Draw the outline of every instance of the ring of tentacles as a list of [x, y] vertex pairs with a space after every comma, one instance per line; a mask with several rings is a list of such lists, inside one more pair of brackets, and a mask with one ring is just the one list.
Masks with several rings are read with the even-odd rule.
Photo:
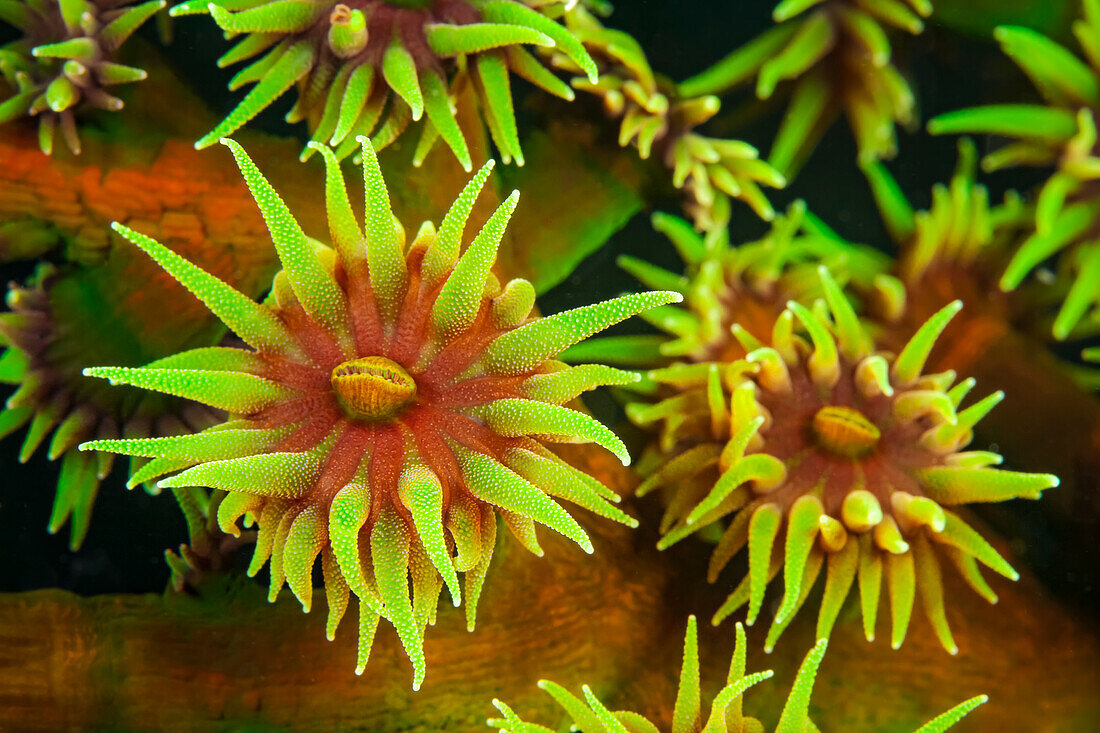
[[549, 451], [545, 441], [595, 442], [629, 462], [625, 447], [610, 430], [584, 413], [561, 405], [596, 385], [635, 382], [637, 375], [597, 364], [568, 367], [552, 358], [561, 350], [642, 310], [680, 299], [674, 292], [637, 293], [543, 318], [533, 317], [534, 287], [520, 278], [502, 285], [490, 271], [519, 192], [505, 200], [464, 250], [461, 244], [466, 221], [493, 165], [482, 167], [436, 228], [427, 221], [408, 246], [393, 213], [374, 149], [361, 137], [366, 204], [363, 229], [352, 212], [339, 163], [330, 149], [314, 143], [326, 163], [326, 204], [334, 251], [306, 237], [286, 206], [240, 147], [226, 139], [266, 221], [284, 269], [276, 276], [270, 298], [258, 304], [147, 237], [116, 223], [115, 229], [143, 250], [208, 306], [249, 348], [215, 347], [187, 351], [140, 368], [99, 367], [85, 370], [92, 376], [189, 398], [228, 412], [228, 421], [195, 435], [160, 439], [94, 441], [81, 447], [151, 457], [140, 478], [169, 474], [162, 487], [202, 486], [229, 492], [217, 509], [220, 527], [235, 535], [240, 520], [260, 527], [250, 574], [270, 563], [272, 601], [286, 582], [308, 612], [312, 597], [312, 570], [319, 555], [328, 599], [328, 634], [331, 639], [353, 593], [360, 603], [358, 673], [364, 670], [380, 616], [392, 622], [414, 667], [414, 689], [425, 677], [423, 637], [445, 583], [456, 606], [465, 591], [469, 627], [496, 541], [497, 514], [524, 546], [541, 555], [533, 523], [547, 525], [592, 553], [591, 540], [555, 497], [632, 526], [636, 522], [615, 506], [616, 494]]

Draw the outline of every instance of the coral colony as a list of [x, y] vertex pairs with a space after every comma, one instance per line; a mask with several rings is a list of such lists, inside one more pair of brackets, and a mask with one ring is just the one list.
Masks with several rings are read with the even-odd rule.
[[[66, 209], [26, 217], [6, 201], [34, 198], [0, 184], [0, 254], [38, 260], [33, 276], [11, 284], [0, 316], [0, 381], [15, 388], [0, 413], [0, 437], [22, 432], [21, 462], [41, 448], [60, 465], [50, 533], [69, 523], [74, 551], [85, 541], [100, 486], [114, 490], [112, 467], [125, 468], [128, 485], [174, 497], [187, 520], [188, 542], [167, 554], [172, 593], [195, 593], [212, 575], [238, 573], [236, 551], [252, 551], [246, 575], [269, 577], [268, 601], [287, 586], [307, 613], [323, 591], [331, 641], [348, 610], [357, 613], [357, 674], [365, 673], [381, 620], [388, 621], [412, 667], [412, 690], [423, 685], [432, 655], [427, 628], [463, 604], [472, 633], [483, 587], [492, 587], [495, 550], [507, 542], [543, 556], [540, 524], [593, 555], [591, 533], [606, 519], [656, 540], [662, 558], [696, 544], [705, 560], [681, 571], [729, 593], [724, 603], [675, 608], [677, 634], [687, 621], [676, 701], [663, 718], [610, 708], [616, 685], [592, 678], [578, 695], [544, 678], [539, 684], [561, 713], [551, 724], [592, 733], [765, 731], [743, 710], [743, 696], [772, 672], [747, 673], [748, 627], [763, 619], [762, 650], [773, 651], [804, 605], [817, 608], [813, 639], [774, 728], [779, 733], [813, 731], [811, 690], [831, 639], [847, 623], [875, 641], [880, 607], [889, 615], [889, 646], [898, 649], [917, 605], [948, 655], [967, 655], [948, 623], [955, 575], [990, 604], [1003, 580], [1021, 577], [1011, 563], [1023, 540], [999, 537], [970, 511], [975, 504], [1041, 499], [1059, 477], [1011, 469], [1018, 464], [983, 437], [981, 420], [1006, 397], [996, 386], [975, 398], [972, 361], [953, 361], [950, 329], [992, 323], [1045, 353], [1052, 342], [1071, 340], [1074, 353], [1057, 352], [1086, 384], [1100, 316], [1100, 0], [1082, 0], [1073, 49], [1024, 26], [999, 26], [992, 36], [1033, 83], [1039, 98], [943, 112], [928, 123], [928, 133], [994, 135], [980, 171], [1041, 166], [1050, 177], [997, 203], [980, 181], [977, 145], [964, 137], [949, 182], [935, 187], [924, 211], [887, 167], [899, 144], [898, 127], [918, 132], [918, 98], [897, 43], [918, 44], [934, 9], [930, 0], [782, 0], [774, 8], [774, 25], [701, 72], [680, 83], [656, 73], [639, 41], [613, 26], [604, 0], [0, 0], [0, 20], [14, 40], [0, 47], [0, 131], [33, 152], [40, 169], [71, 159], [95, 178], [107, 141], [140, 125], [123, 102], [167, 83], [133, 64], [152, 48], [126, 40], [155, 16], [231, 42], [218, 67], [239, 66], [229, 90], [249, 89], [214, 125], [185, 140], [188, 161], [233, 160], [267, 230], [261, 230], [264, 253], [179, 245], [178, 229], [191, 226], [205, 242], [204, 215], [170, 216], [180, 194], [157, 203], [167, 222], [100, 200], [65, 204], [94, 211], [92, 225]], [[655, 230], [668, 238], [682, 262], [670, 270], [632, 249], [617, 259], [641, 290], [549, 314], [540, 299], [546, 286], [518, 275], [521, 191], [497, 195], [522, 165], [524, 186], [568, 190], [525, 126], [547, 108], [596, 129], [583, 144], [604, 148], [647, 179], [636, 186]], [[795, 187], [819, 140], [842, 115], [853, 133], [857, 181], [861, 170], [892, 242], [851, 243], [802, 199], [774, 208], [764, 190]], [[285, 96], [298, 171], [324, 172], [310, 198], [280, 186], [248, 127]], [[703, 714], [698, 625], [694, 613], [709, 614], [719, 633], [736, 637], [726, 681]], [[739, 118], [726, 108], [778, 111], [768, 154], [730, 135]], [[422, 200], [454, 200], [429, 221], [403, 220], [405, 188], [422, 185]], [[627, 497], [570, 444], [592, 443], [603, 458], [613, 455], [627, 480]], [[526, 722], [503, 700], [489, 726], [521, 733], [564, 729]], [[923, 724], [918, 733], [944, 732], [988, 699], [983, 694]], [[565, 197], [544, 202], [537, 225], [553, 233]], [[323, 212], [328, 238], [306, 233], [308, 212]], [[580, 397], [608, 387], [599, 420]], [[190, 313], [193, 330], [147, 312]], [[108, 338], [82, 324], [130, 323]], [[409, 166], [429, 171], [408, 185]], [[600, 236], [602, 245], [636, 208]]]

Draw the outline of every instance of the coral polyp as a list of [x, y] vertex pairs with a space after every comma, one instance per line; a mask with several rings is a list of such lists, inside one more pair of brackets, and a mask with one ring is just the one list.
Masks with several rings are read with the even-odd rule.
[[426, 113], [417, 154], [422, 158], [440, 137], [468, 172], [472, 165], [466, 138], [456, 118], [453, 98], [456, 88], [470, 84], [478, 97], [487, 126], [504, 162], [524, 163], [513, 106], [510, 75], [515, 74], [556, 95], [573, 98], [570, 89], [523, 47], [557, 47], [596, 81], [596, 65], [575, 36], [538, 9], [543, 4], [514, 0], [418, 0], [414, 1], [384, 0], [307, 0], [210, 4], [204, 0], [190, 0], [172, 8], [171, 15], [209, 12], [228, 37], [246, 36], [218, 61], [225, 67], [260, 55], [232, 79], [230, 89], [256, 84], [232, 112], [195, 145], [203, 148], [236, 131], [297, 83], [300, 96], [287, 121], [309, 120], [314, 141], [333, 145], [340, 159], [354, 151], [358, 135], [371, 135], [375, 148], [383, 148]]
[[586, 531], [554, 499], [563, 499], [630, 526], [636, 522], [612, 504], [618, 498], [598, 481], [571, 467], [543, 444], [556, 441], [597, 443], [628, 463], [626, 448], [610, 430], [584, 413], [561, 405], [597, 385], [630, 383], [638, 375], [599, 365], [567, 367], [553, 358], [564, 348], [635, 313], [679, 299], [675, 293], [654, 292], [628, 295], [543, 318], [531, 317], [534, 288], [522, 278], [501, 284], [491, 272], [506, 225], [518, 201], [518, 191], [507, 198], [462, 251], [462, 231], [493, 165], [482, 167], [436, 228], [424, 223], [408, 247], [395, 219], [374, 150], [361, 136], [366, 202], [362, 228], [352, 212], [336, 157], [330, 149], [315, 144], [326, 164], [326, 207], [335, 252], [308, 239], [282, 201], [239, 146], [226, 139], [267, 223], [283, 266], [267, 302], [258, 304], [149, 238], [116, 223], [115, 228], [189, 289], [251, 348], [197, 348], [137, 369], [96, 367], [88, 375], [189, 398], [229, 412], [229, 420], [201, 433], [176, 438], [96, 441], [82, 447], [152, 457], [140, 479], [172, 473], [159, 484], [168, 487], [202, 486], [229, 492], [216, 512], [222, 530], [236, 535], [240, 518], [259, 527], [250, 574], [270, 562], [270, 599], [287, 583], [307, 612], [312, 604], [312, 570], [319, 555], [328, 599], [328, 634], [331, 639], [353, 593], [360, 603], [358, 672], [364, 669], [380, 617], [392, 622], [414, 667], [414, 688], [424, 679], [423, 632], [435, 619], [437, 600], [445, 583], [456, 607], [464, 594], [470, 629], [496, 540], [497, 515], [526, 548], [541, 555], [534, 524], [546, 525], [592, 552]]
[[1100, 2], [1088, 0], [1082, 3], [1082, 16], [1072, 28], [1085, 58], [1028, 27], [999, 26], [994, 34], [1006, 54], [1025, 72], [1047, 104], [1001, 104], [976, 107], [941, 114], [928, 123], [931, 134], [986, 133], [1007, 138], [1011, 141], [990, 152], [982, 161], [984, 170], [993, 171], [1015, 166], [1050, 166], [1056, 169], [1041, 188], [1036, 201], [1032, 233], [1017, 248], [1001, 275], [999, 285], [1003, 291], [1013, 291], [1057, 255], [1056, 270], [1065, 296], [1051, 330], [1056, 339], [1069, 339], [1077, 327], [1100, 318], [1100, 247], [1096, 243], [1100, 222], [1096, 216], [1100, 174], [1100, 157], [1097, 153], [1096, 117], [1100, 112], [1100, 55], [1097, 44], [1100, 34]]
[[767, 160], [789, 179], [800, 167], [841, 111], [847, 116], [862, 160], [894, 156], [897, 147], [895, 125], [911, 125], [916, 121], [915, 98], [907, 81], [892, 61], [892, 50], [888, 30], [899, 30], [918, 35], [923, 29], [923, 19], [932, 13], [931, 0], [816, 0], [783, 0], [772, 11], [776, 25], [700, 74], [679, 85], [684, 95], [721, 94], [756, 80], [755, 93], [762, 100], [772, 97], [783, 82], [792, 81], [791, 100]]
[[619, 265], [646, 286], [677, 291], [685, 297], [682, 306], [657, 308], [645, 313], [642, 317], [664, 333], [660, 336], [616, 336], [593, 339], [567, 352], [568, 359], [595, 358], [621, 364], [656, 366], [677, 358], [692, 362], [733, 361], [747, 354], [739, 341], [730, 337], [731, 330], [768, 331], [789, 300], [810, 300], [821, 295], [817, 267], [825, 263], [845, 282], [850, 280], [868, 287], [885, 266], [886, 258], [875, 250], [845, 241], [809, 211], [800, 199], [772, 221], [769, 230], [761, 239], [732, 246], [725, 227], [698, 234], [685, 219], [659, 212], [652, 216], [653, 227], [668, 237], [687, 267], [682, 276], [629, 254], [618, 258]]
[[[689, 616], [684, 643], [683, 660], [670, 729], [671, 733], [764, 732], [762, 721], [743, 713], [743, 697], [749, 689], [773, 676], [772, 670], [746, 674], [747, 659], [746, 636], [741, 623], [736, 624], [735, 644], [726, 683], [714, 696], [709, 715], [704, 719], [702, 711], [698, 635], [696, 617]], [[655, 724], [638, 713], [630, 711], [611, 711], [597, 698], [587, 684], [582, 686], [583, 700], [551, 680], [539, 680], [539, 687], [552, 696], [571, 721], [573, 729], [591, 733], [656, 733], [660, 730]], [[775, 733], [801, 733], [819, 730], [810, 717], [810, 701], [816, 676], [827, 649], [827, 640], [821, 639], [807, 654], [799, 668], [791, 689], [780, 714]], [[940, 733], [950, 728], [974, 709], [988, 701], [988, 696], [980, 695], [963, 702], [923, 725], [914, 733]], [[493, 703], [504, 717], [488, 720], [490, 726], [509, 733], [543, 733], [552, 729], [523, 721], [506, 703], [494, 699]]]
[[689, 96], [681, 93], [675, 84], [655, 73], [638, 42], [625, 32], [607, 28], [580, 2], [565, 12], [565, 23], [595, 58], [599, 74], [599, 80], [584, 77], [586, 70], [560, 50], [552, 55], [554, 65], [577, 75], [571, 81], [573, 88], [601, 97], [606, 114], [621, 120], [618, 137], [619, 145], [633, 145], [642, 159], [657, 157], [671, 170], [673, 185], [685, 193], [685, 207], [700, 229], [723, 228], [730, 220], [730, 199], [742, 200], [760, 217], [770, 221], [775, 212], [760, 186], [783, 188], [787, 182], [780, 173], [760, 159], [757, 149], [742, 141], [707, 137], [695, 131], [719, 112], [721, 103], [717, 97], [707, 94]]
[[66, 144], [74, 154], [79, 154], [81, 146], [74, 114], [85, 107], [114, 111], [122, 108], [124, 102], [107, 90], [113, 86], [142, 80], [147, 76], [144, 70], [113, 61], [121, 44], [147, 20], [166, 5], [165, 0], [153, 0], [133, 6], [125, 0], [46, 0], [42, 2], [7, 2], [0, 6], [0, 19], [16, 27], [23, 37], [0, 48], [0, 74], [15, 93], [0, 104], [0, 124], [26, 114], [39, 119], [39, 147], [47, 154], [52, 153], [55, 128], [59, 128]]
[[972, 588], [992, 603], [996, 597], [978, 570], [977, 561], [1013, 580], [1018, 574], [963, 518], [945, 507], [1018, 498], [1038, 499], [1042, 491], [1059, 484], [1055, 476], [995, 469], [1003, 458], [989, 451], [962, 451], [972, 438], [971, 428], [1004, 397], [996, 392], [963, 409], [961, 405], [975, 381], [956, 381], [955, 373], [922, 374], [923, 366], [941, 331], [962, 306], [951, 303], [927, 320], [896, 355], [878, 350], [847, 299], [824, 268], [820, 268], [824, 297], [811, 309], [792, 301], [775, 322], [768, 345], [743, 330], [735, 332], [748, 354], [742, 361], [676, 364], [649, 374], [675, 394], [655, 404], [633, 403], [627, 412], [637, 424], [660, 426], [664, 459], [638, 487], [639, 496], [664, 486], [669, 495], [660, 547], [666, 547], [725, 517], [731, 517], [713, 553], [708, 574], [712, 582], [732, 558], [748, 546], [748, 573], [713, 617], [715, 624], [747, 604], [747, 623], [754, 623], [763, 609], [766, 588], [782, 568], [784, 589], [766, 643], [770, 648], [799, 609], [825, 566], [825, 589], [818, 621], [818, 637], [827, 637], [857, 576], [866, 638], [873, 640], [883, 579], [888, 589], [894, 648], [904, 641], [916, 593], [944, 649], [958, 651], [945, 617], [940, 555], [946, 556]]

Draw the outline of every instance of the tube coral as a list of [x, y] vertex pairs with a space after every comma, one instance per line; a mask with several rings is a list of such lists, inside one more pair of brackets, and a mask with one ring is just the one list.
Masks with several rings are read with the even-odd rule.
[[915, 98], [907, 81], [892, 62], [892, 50], [887, 28], [918, 34], [923, 30], [922, 18], [932, 14], [931, 0], [782, 0], [772, 14], [777, 25], [735, 51], [710, 68], [681, 83], [680, 90], [684, 95], [722, 94], [756, 79], [756, 97], [768, 100], [783, 81], [793, 80], [792, 98], [767, 160], [784, 176], [792, 177], [842, 110], [854, 134], [861, 159], [893, 157], [897, 149], [895, 124], [912, 125], [915, 121]]
[[654, 404], [635, 403], [627, 411], [637, 424], [660, 426], [665, 459], [638, 488], [639, 496], [663, 486], [671, 492], [661, 547], [667, 547], [723, 517], [733, 515], [713, 553], [708, 574], [711, 582], [739, 550], [748, 546], [748, 573], [713, 617], [716, 624], [747, 603], [750, 626], [761, 612], [767, 585], [783, 568], [783, 594], [766, 642], [770, 648], [804, 602], [827, 560], [825, 591], [818, 619], [818, 637], [827, 637], [857, 575], [865, 633], [872, 641], [884, 575], [889, 592], [893, 647], [904, 641], [916, 592], [943, 647], [952, 653], [958, 651], [945, 618], [939, 552], [947, 556], [972, 588], [992, 603], [997, 598], [980, 574], [976, 561], [1013, 580], [1018, 574], [980, 535], [944, 506], [1037, 497], [1059, 482], [1054, 476], [997, 470], [1002, 457], [989, 451], [959, 451], [971, 441], [971, 428], [1004, 397], [998, 392], [959, 410], [974, 381], [955, 382], [955, 373], [921, 374], [938, 335], [963, 305], [956, 300], [926, 321], [897, 355], [879, 351], [840, 289], [822, 266], [823, 299], [810, 309], [792, 300], [774, 324], [770, 346], [741, 329], [734, 333], [749, 355], [737, 362], [683, 363], [650, 372], [650, 378], [675, 390], [674, 395]]
[[434, 621], [438, 597], [445, 582], [456, 607], [464, 591], [470, 629], [495, 542], [497, 514], [526, 548], [541, 555], [533, 523], [547, 525], [592, 552], [586, 532], [552, 497], [563, 498], [621, 523], [636, 523], [611, 503], [618, 498], [601, 484], [557, 458], [541, 441], [593, 441], [629, 462], [624, 444], [599, 421], [561, 404], [598, 385], [634, 382], [638, 375], [594, 364], [569, 368], [552, 359], [560, 350], [640, 311], [679, 299], [675, 293], [639, 293], [541, 318], [530, 317], [535, 291], [520, 278], [501, 286], [490, 270], [519, 192], [511, 194], [460, 255], [460, 241], [472, 207], [493, 166], [486, 164], [466, 187], [436, 229], [425, 222], [406, 251], [403, 229], [395, 221], [373, 147], [361, 136], [366, 202], [362, 229], [353, 215], [335, 154], [317, 143], [326, 165], [326, 206], [335, 252], [309, 241], [272, 187], [238, 145], [226, 139], [266, 221], [283, 266], [267, 302], [256, 303], [149, 238], [118, 224], [114, 227], [195, 294], [251, 348], [215, 347], [184, 352], [138, 369], [103, 367], [86, 370], [89, 375], [189, 398], [231, 413], [229, 421], [199, 434], [169, 439], [96, 441], [81, 447], [154, 458], [130, 483], [172, 473], [159, 484], [168, 487], [204, 486], [230, 492], [217, 509], [220, 527], [235, 535], [240, 517], [260, 527], [250, 574], [270, 561], [270, 599], [287, 583], [308, 612], [312, 601], [312, 568], [320, 554], [329, 608], [327, 632], [331, 639], [353, 593], [360, 600], [359, 672], [365, 667], [380, 616], [392, 622], [414, 667], [414, 690], [424, 679], [423, 630]]
[[218, 61], [222, 67], [260, 56], [232, 79], [230, 89], [256, 84], [234, 110], [195, 146], [206, 147], [241, 127], [297, 83], [299, 98], [287, 121], [309, 120], [314, 140], [334, 146], [339, 159], [355, 151], [357, 135], [372, 135], [372, 143], [378, 150], [396, 139], [406, 127], [426, 114], [420, 145], [421, 158], [437, 138], [442, 138], [468, 173], [472, 168], [470, 152], [450, 101], [456, 85], [473, 84], [489, 129], [504, 162], [524, 163], [513, 107], [510, 74], [517, 75], [556, 95], [572, 98], [567, 86], [522, 47], [557, 47], [596, 81], [596, 67], [580, 42], [560, 24], [522, 0], [390, 0], [353, 0], [344, 4], [331, 0], [251, 1], [214, 4], [201, 0], [190, 0], [172, 8], [171, 15], [209, 12], [228, 37], [245, 34], [244, 38]]
[[799, 200], [774, 219], [764, 237], [732, 247], [725, 227], [698, 235], [684, 219], [660, 212], [652, 216], [653, 227], [668, 237], [687, 267], [682, 276], [627, 254], [620, 257], [617, 264], [648, 287], [678, 291], [685, 297], [682, 307], [658, 307], [641, 316], [665, 335], [594, 338], [569, 350], [564, 356], [570, 360], [598, 359], [624, 365], [656, 367], [676, 358], [694, 362], [737, 360], [746, 354], [740, 342], [730, 337], [731, 329], [765, 332], [784, 309], [788, 300], [811, 300], [821, 295], [817, 266], [825, 264], [844, 282], [855, 281], [869, 288], [887, 266], [887, 259], [878, 251], [843, 240]]
[[977, 107], [941, 114], [927, 124], [931, 134], [987, 133], [1016, 139], [985, 156], [981, 164], [987, 172], [1019, 165], [1054, 166], [1057, 170], [1040, 189], [1035, 209], [1033, 231], [1019, 246], [1000, 277], [1000, 289], [1012, 291], [1045, 262], [1057, 254], [1060, 279], [1070, 284], [1051, 329], [1057, 339], [1067, 339], [1084, 319], [1096, 321], [1100, 299], [1100, 246], [1096, 241], [1098, 230], [1097, 180], [1100, 176], [1100, 160], [1095, 153], [1097, 138], [1095, 118], [1100, 108], [1100, 1], [1086, 0], [1083, 4], [1083, 17], [1072, 28], [1086, 59], [1029, 28], [1002, 25], [994, 33], [1003, 50], [1029, 77], [1047, 104], [1005, 104]]
[[[773, 676], [771, 671], [746, 674], [746, 637], [742, 625], [737, 623], [734, 650], [726, 683], [713, 698], [709, 716], [704, 720], [702, 713], [697, 624], [694, 616], [689, 616], [684, 643], [683, 661], [670, 729], [672, 733], [719, 733], [727, 731], [764, 731], [763, 723], [743, 713], [743, 695], [753, 686]], [[611, 711], [597, 698], [588, 685], [583, 686], [583, 701], [552, 681], [542, 679], [538, 685], [555, 699], [571, 720], [575, 729], [590, 733], [658, 733], [660, 729], [642, 715], [629, 711]], [[809, 716], [810, 699], [815, 678], [826, 651], [828, 641], [821, 639], [804, 658], [781, 713], [774, 733], [799, 733], [818, 730]], [[920, 727], [915, 733], [942, 733], [989, 699], [984, 694], [963, 702]], [[494, 699], [493, 703], [504, 717], [487, 721], [489, 725], [509, 733], [544, 733], [552, 729], [522, 721], [506, 703]]]
[[134, 6], [123, 0], [45, 0], [41, 2], [18, 2], [7, 0], [0, 4], [0, 19], [14, 26], [23, 34], [21, 38], [0, 48], [0, 74], [16, 93], [0, 104], [0, 124], [26, 114], [39, 119], [39, 146], [46, 155], [53, 151], [54, 128], [60, 128], [63, 139], [74, 154], [79, 154], [81, 147], [74, 115], [80, 108], [95, 108], [116, 111], [123, 107], [122, 100], [108, 92], [106, 88], [145, 79], [146, 71], [112, 61], [118, 48], [148, 19], [166, 5], [165, 0], [153, 0]]
[[685, 193], [685, 207], [700, 229], [724, 228], [730, 217], [730, 199], [738, 199], [749, 205], [757, 215], [766, 220], [773, 218], [775, 212], [760, 186], [783, 188], [787, 183], [785, 177], [760, 158], [757, 149], [742, 141], [707, 137], [694, 131], [719, 112], [720, 99], [710, 94], [686, 95], [668, 80], [654, 73], [641, 46], [627, 33], [605, 27], [579, 2], [565, 14], [566, 25], [594, 56], [599, 72], [599, 80], [583, 77], [585, 70], [566, 54], [557, 49], [553, 55], [554, 65], [575, 74], [572, 84], [576, 89], [599, 96], [608, 115], [621, 120], [618, 138], [620, 146], [633, 145], [642, 159], [648, 159], [654, 152], [672, 172], [672, 184]]

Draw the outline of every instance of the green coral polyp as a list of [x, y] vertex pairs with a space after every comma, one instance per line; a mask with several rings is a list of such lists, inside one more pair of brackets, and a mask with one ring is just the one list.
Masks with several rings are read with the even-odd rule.
[[453, 95], [459, 77], [468, 80], [477, 95], [489, 130], [504, 162], [524, 163], [512, 101], [510, 74], [515, 74], [560, 97], [564, 84], [523, 47], [556, 47], [596, 81], [597, 69], [581, 43], [566, 28], [520, 0], [434, 0], [416, 3], [381, 0], [305, 0], [209, 4], [208, 0], [189, 0], [171, 8], [172, 16], [208, 12], [229, 38], [244, 34], [244, 38], [218, 61], [222, 67], [260, 56], [231, 80], [230, 89], [255, 84], [242, 101], [215, 129], [195, 143], [202, 148], [237, 130], [297, 83], [300, 98], [286, 118], [292, 122], [308, 119], [315, 141], [334, 146], [339, 159], [355, 151], [358, 135], [371, 135], [374, 146], [380, 149], [398, 137], [409, 124], [426, 116], [416, 154], [419, 162], [441, 137], [467, 171], [472, 170], [470, 150], [456, 117]]
[[785, 0], [777, 3], [772, 15], [776, 25], [706, 70], [680, 84], [683, 95], [719, 94], [751, 82], [755, 76], [755, 95], [762, 100], [772, 97], [782, 82], [793, 81], [791, 100], [767, 160], [783, 175], [792, 178], [840, 111], [844, 112], [855, 137], [861, 160], [893, 157], [897, 148], [895, 124], [912, 125], [915, 121], [915, 97], [908, 83], [893, 62], [888, 30], [896, 29], [918, 35], [923, 29], [923, 19], [932, 13], [932, 0]]
[[[763, 723], [743, 712], [743, 698], [748, 689], [774, 676], [771, 670], [746, 675], [747, 657], [746, 635], [741, 624], [736, 624], [735, 644], [726, 683], [714, 696], [709, 715], [703, 719], [697, 623], [695, 616], [689, 616], [684, 643], [683, 660], [670, 729], [671, 733], [764, 733]], [[582, 686], [583, 700], [550, 680], [539, 680], [539, 687], [553, 697], [571, 721], [574, 729], [589, 733], [659, 733], [659, 728], [644, 716], [631, 711], [610, 711], [593, 693], [587, 684]], [[807, 733], [819, 730], [810, 718], [810, 701], [816, 676], [827, 649], [827, 639], [820, 639], [803, 660], [779, 717], [774, 733]], [[977, 707], [988, 701], [988, 696], [980, 695], [963, 702], [920, 727], [915, 733], [943, 733]], [[507, 733], [546, 733], [552, 729], [523, 721], [507, 704], [499, 700], [492, 701], [504, 718], [488, 720], [488, 724]]]
[[363, 228], [353, 215], [335, 154], [325, 147], [327, 213], [335, 252], [315, 249], [277, 194], [240, 147], [226, 139], [268, 225], [283, 267], [267, 303], [256, 303], [149, 238], [116, 223], [115, 229], [151, 256], [222, 319], [250, 348], [207, 348], [186, 352], [141, 369], [91, 368], [87, 374], [192, 399], [231, 413], [228, 422], [199, 434], [166, 439], [93, 441], [81, 448], [151, 457], [142, 479], [172, 473], [159, 484], [169, 487], [201, 486], [230, 492], [217, 509], [222, 530], [237, 535], [239, 519], [259, 527], [250, 574], [270, 562], [270, 599], [287, 583], [308, 612], [312, 598], [312, 569], [319, 555], [329, 602], [328, 634], [331, 639], [353, 594], [360, 600], [358, 672], [366, 665], [376, 626], [382, 616], [392, 622], [414, 666], [414, 688], [424, 679], [423, 632], [435, 619], [438, 596], [445, 583], [456, 606], [464, 595], [470, 628], [495, 543], [498, 514], [526, 547], [540, 554], [533, 523], [550, 527], [592, 552], [585, 530], [554, 500], [559, 497], [631, 527], [637, 523], [613, 504], [619, 499], [599, 482], [567, 464], [543, 445], [555, 441], [598, 443], [628, 462], [624, 444], [594, 418], [560, 404], [597, 385], [632, 383], [637, 374], [598, 366], [568, 368], [553, 359], [560, 350], [643, 310], [680, 299], [668, 291], [634, 294], [542, 318], [531, 317], [531, 285], [519, 279], [502, 286], [490, 271], [518, 194], [508, 197], [463, 251], [461, 244], [466, 221], [493, 165], [483, 166], [436, 228], [426, 222], [409, 246], [395, 221], [373, 147], [362, 137], [366, 201]]
[[26, 114], [39, 119], [39, 146], [45, 154], [52, 153], [55, 128], [59, 128], [66, 144], [75, 155], [82, 150], [73, 113], [83, 108], [96, 108], [111, 111], [122, 109], [123, 101], [107, 91], [108, 87], [142, 80], [147, 76], [145, 70], [116, 63], [112, 59], [123, 42], [147, 20], [166, 5], [166, 0], [153, 0], [132, 6], [125, 0], [47, 0], [43, 2], [6, 2], [0, 5], [0, 20], [11, 24], [23, 34], [22, 38], [0, 47], [0, 74], [15, 93], [0, 104], [0, 124]]
[[980, 133], [1009, 138], [1010, 142], [990, 152], [982, 161], [984, 170], [993, 171], [1015, 166], [1052, 166], [1057, 168], [1040, 190], [1034, 209], [1034, 231], [1019, 245], [1000, 278], [1000, 289], [1013, 291], [1053, 256], [1059, 255], [1058, 272], [1068, 284], [1061, 307], [1051, 327], [1055, 339], [1069, 339], [1083, 322], [1082, 335], [1089, 335], [1088, 321], [1096, 319], [1100, 302], [1100, 248], [1095, 244], [1098, 229], [1096, 180], [1100, 179], [1100, 158], [1097, 154], [1097, 133], [1095, 119], [1100, 110], [1100, 1], [1086, 0], [1081, 4], [1083, 17], [1074, 22], [1073, 31], [1085, 58], [1028, 27], [999, 26], [994, 33], [1002, 48], [1033, 83], [1047, 104], [995, 104], [942, 113], [927, 124], [931, 134]]
[[824, 568], [825, 589], [818, 621], [818, 637], [827, 637], [853, 584], [857, 581], [866, 636], [873, 641], [883, 579], [888, 589], [894, 648], [904, 641], [916, 593], [944, 649], [958, 651], [946, 621], [939, 555], [956, 565], [966, 582], [992, 603], [996, 597], [977, 569], [977, 561], [1013, 580], [1018, 575], [984, 539], [946, 506], [1037, 497], [1059, 481], [1053, 476], [997, 470], [1002, 456], [986, 451], [961, 451], [971, 441], [973, 426], [1004, 397], [996, 392], [964, 409], [960, 406], [975, 381], [955, 382], [955, 373], [921, 374], [936, 339], [962, 304], [955, 301], [931, 317], [896, 355], [874, 351], [873, 341], [824, 267], [819, 270], [824, 297], [812, 310], [792, 301], [775, 322], [769, 346], [742, 330], [735, 333], [748, 355], [739, 361], [678, 364], [649, 373], [653, 380], [669, 387], [673, 394], [657, 404], [630, 404], [628, 414], [641, 426], [660, 426], [661, 461], [637, 489], [640, 496], [663, 486], [670, 492], [660, 546], [665, 548], [710, 524], [731, 517], [712, 556], [708, 574], [712, 583], [733, 556], [748, 547], [748, 573], [713, 617], [716, 624], [746, 604], [751, 625], [762, 611], [766, 587], [783, 570], [783, 594], [766, 642], [770, 648], [804, 602]]

